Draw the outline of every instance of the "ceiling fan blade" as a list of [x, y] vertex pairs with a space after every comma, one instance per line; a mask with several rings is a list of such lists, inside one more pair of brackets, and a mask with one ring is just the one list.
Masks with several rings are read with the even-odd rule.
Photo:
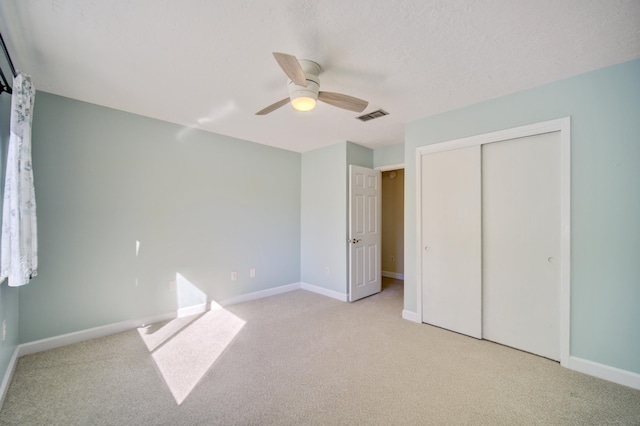
[[273, 56], [274, 56], [279, 65], [292, 82], [294, 82], [296, 85], [306, 87], [307, 85], [306, 77], [305, 73], [300, 64], [295, 56], [290, 55], [282, 53], [273, 52]]
[[348, 95], [337, 93], [320, 91], [317, 99], [334, 106], [340, 108], [356, 112], [361, 112], [368, 106], [368, 102]]
[[288, 103], [289, 103], [290, 99], [291, 98], [287, 97], [270, 105], [254, 114], [257, 115], [265, 115], [283, 106]]

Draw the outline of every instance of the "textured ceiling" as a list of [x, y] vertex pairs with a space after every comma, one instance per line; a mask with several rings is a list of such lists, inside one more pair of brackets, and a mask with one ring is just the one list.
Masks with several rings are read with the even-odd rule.
[[[0, 28], [17, 67], [32, 75], [36, 88], [68, 97], [281, 148], [301, 152], [347, 140], [373, 148], [403, 142], [404, 124], [413, 120], [640, 57], [640, 0], [397, 0], [393, 1], [297, 0], [109, 0], [1, 0], [0, 5]], [[370, 101], [366, 113], [382, 107], [389, 116], [363, 123], [353, 118], [360, 114], [321, 104], [312, 112], [299, 113], [287, 105], [266, 116], [254, 116], [255, 111], [287, 96], [286, 78], [271, 55], [275, 50], [320, 63], [321, 90], [345, 93]]]

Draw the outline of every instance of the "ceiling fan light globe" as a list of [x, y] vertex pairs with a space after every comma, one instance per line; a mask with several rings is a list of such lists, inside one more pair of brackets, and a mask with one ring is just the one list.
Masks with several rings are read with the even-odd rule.
[[297, 97], [291, 100], [291, 103], [294, 109], [304, 112], [313, 110], [316, 105], [316, 99], [310, 97], [306, 97]]

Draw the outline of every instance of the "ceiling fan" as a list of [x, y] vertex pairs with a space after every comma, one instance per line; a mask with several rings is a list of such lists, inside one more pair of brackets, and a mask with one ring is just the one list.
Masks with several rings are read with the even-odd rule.
[[254, 115], [265, 115], [291, 102], [293, 108], [299, 111], [309, 111], [315, 108], [317, 100], [321, 101], [336, 107], [356, 112], [362, 112], [367, 106], [369, 102], [347, 95], [338, 93], [321, 91], [319, 89], [320, 82], [318, 76], [320, 72], [320, 66], [315, 62], [308, 60], [298, 60], [295, 56], [282, 53], [273, 52], [273, 55], [280, 66], [288, 78], [289, 97], [283, 99], [274, 103], [259, 111]]

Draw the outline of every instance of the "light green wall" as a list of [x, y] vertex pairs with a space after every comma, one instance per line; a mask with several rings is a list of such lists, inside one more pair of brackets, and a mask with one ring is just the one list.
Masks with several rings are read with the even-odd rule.
[[[365, 167], [373, 167], [373, 150], [350, 142], [345, 142], [302, 153], [302, 200], [301, 281], [343, 294], [348, 292], [348, 254], [347, 250], [348, 230], [348, 183], [349, 163]], [[325, 273], [328, 266], [330, 273]]]
[[373, 168], [374, 151], [372, 149], [350, 142], [346, 142], [347, 168], [347, 180], [348, 178], [348, 165], [352, 165], [351, 164], [363, 167]]
[[416, 278], [415, 153], [416, 147], [567, 116], [571, 116], [571, 179], [571, 355], [640, 374], [640, 172], [640, 59], [450, 112], [409, 123], [406, 127], [405, 154], [406, 177], [405, 206], [405, 310], [416, 312]]
[[378, 167], [394, 165], [403, 164], [405, 160], [404, 156], [405, 150], [405, 145], [406, 144], [402, 143], [397, 144], [381, 148], [379, 148], [374, 151], [373, 164], [374, 167]]
[[[39, 276], [20, 291], [20, 341], [26, 342], [121, 321], [172, 312], [178, 307], [177, 294], [168, 290], [178, 272], [207, 295], [208, 300], [222, 300], [238, 295], [298, 282], [300, 278], [300, 154], [176, 125], [45, 93], [39, 91], [36, 101], [33, 126], [33, 157], [39, 228]], [[238, 281], [230, 281], [231, 271], [238, 271]], [[256, 267], [256, 278], [249, 278], [250, 267]], [[141, 244], [136, 256], [136, 241]]]
[[[301, 184], [302, 188], [301, 205], [301, 281], [307, 283], [345, 294], [347, 289], [346, 248], [346, 197], [345, 170], [347, 166], [346, 143], [341, 143], [302, 153], [302, 165]], [[328, 266], [330, 273], [325, 273]]]
[[[3, 320], [6, 320], [7, 331], [6, 340], [0, 340], [0, 382], [6, 373], [10, 362], [19, 340], [18, 329], [18, 318], [19, 288], [8, 287], [6, 281], [0, 285], [0, 325]], [[4, 93], [0, 95], [0, 219], [1, 217], [4, 185], [4, 181], [7, 149], [9, 140], [11, 95]]]

